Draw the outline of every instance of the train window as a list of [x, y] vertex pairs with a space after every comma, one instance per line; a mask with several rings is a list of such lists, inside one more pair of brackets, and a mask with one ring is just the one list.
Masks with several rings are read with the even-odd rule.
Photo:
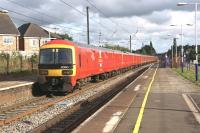
[[72, 50], [67, 48], [61, 48], [57, 49], [41, 49], [40, 52], [40, 64], [60, 64], [62, 65], [73, 64], [72, 57]]
[[68, 64], [72, 64], [72, 50], [70, 49], [64, 48], [60, 48], [62, 49], [57, 49], [57, 52], [55, 54], [55, 64], [62, 64], [63, 65]]
[[56, 50], [52, 49], [41, 49], [40, 52], [40, 64], [54, 64], [54, 51]]

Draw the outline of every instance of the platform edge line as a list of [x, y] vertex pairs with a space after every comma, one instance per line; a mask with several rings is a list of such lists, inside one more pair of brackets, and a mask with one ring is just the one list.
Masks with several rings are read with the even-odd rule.
[[151, 87], [155, 78], [156, 73], [158, 68], [158, 65], [155, 71], [151, 81], [149, 85], [146, 93], [142, 103], [142, 106], [141, 106], [139, 114], [134, 128], [133, 133], [138, 133], [139, 131], [139, 130], [141, 123], [143, 115], [147, 100], [149, 94], [151, 89]]
[[182, 94], [182, 96], [188, 106], [190, 110], [194, 116], [197, 122], [200, 124], [200, 117], [199, 113], [197, 109], [190, 98], [187, 94]]

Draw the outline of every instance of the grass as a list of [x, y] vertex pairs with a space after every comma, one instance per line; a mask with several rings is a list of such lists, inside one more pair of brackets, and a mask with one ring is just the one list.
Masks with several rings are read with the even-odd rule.
[[[188, 71], [185, 67], [183, 72], [182, 74], [181, 68], [172, 68], [173, 72], [174, 71], [179, 75], [190, 81], [192, 81], [192, 82], [197, 84], [200, 85], [200, 80], [196, 81], [195, 78], [195, 70], [191, 67], [190, 71], [189, 69]], [[199, 70], [198, 76], [200, 79], [200, 72]]]

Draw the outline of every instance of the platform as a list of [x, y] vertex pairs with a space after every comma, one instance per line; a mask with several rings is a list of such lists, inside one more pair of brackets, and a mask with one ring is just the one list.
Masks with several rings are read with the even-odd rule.
[[13, 104], [18, 103], [25, 100], [32, 98], [32, 86], [34, 82], [35, 80], [36, 82], [36, 75], [19, 76], [5, 75], [3, 78], [1, 74], [0, 83], [0, 110], [3, 107], [11, 106]]
[[15, 76], [9, 75], [1, 76], [0, 81], [0, 91], [12, 89], [17, 88], [21, 86], [24, 86], [33, 84], [34, 81], [36, 81], [36, 76], [35, 74], [33, 75], [19, 76]]
[[[192, 83], [184, 79], [178, 75], [169, 68], [159, 68], [155, 75], [155, 80], [152, 79], [156, 68], [151, 68], [142, 75], [135, 81], [128, 85], [124, 91], [119, 94], [111, 101], [83, 123], [79, 127], [72, 132], [75, 133], [87, 133], [102, 132], [106, 133], [110, 132], [121, 133], [130, 133], [134, 132], [147, 133], [200, 133], [200, 116], [199, 112], [196, 107], [200, 104], [200, 88]], [[142, 103], [144, 103], [144, 98], [147, 93], [148, 88], [149, 92], [146, 98], [146, 104], [142, 114], [141, 111]], [[150, 83], [151, 81], [153, 81], [151, 86]], [[135, 131], [137, 127], [139, 130]], [[139, 118], [141, 121], [140, 123]]]

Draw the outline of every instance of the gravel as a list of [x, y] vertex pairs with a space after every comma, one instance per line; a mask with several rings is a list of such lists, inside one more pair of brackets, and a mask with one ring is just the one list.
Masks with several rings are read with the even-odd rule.
[[43, 111], [34, 113], [28, 116], [23, 117], [21, 120], [13, 122], [9, 124], [4, 126], [0, 126], [0, 132], [3, 133], [24, 133], [28, 132], [36, 127], [37, 127], [42, 124], [51, 119], [57, 115], [68, 110], [70, 108], [76, 103], [84, 100], [104, 90], [110, 86], [111, 85], [116, 83], [120, 80], [124, 78], [125, 78], [131, 74], [131, 72], [127, 73], [126, 73], [122, 76], [120, 76], [113, 80], [108, 82], [101, 86], [85, 92], [82, 95], [73, 97], [74, 98], [69, 99], [59, 102], [53, 106], [50, 107]]
[[17, 104], [21, 103], [25, 101], [27, 101], [33, 98], [32, 96], [28, 97], [24, 97], [20, 98], [13, 102], [8, 102], [0, 105], [0, 109], [11, 106]]

